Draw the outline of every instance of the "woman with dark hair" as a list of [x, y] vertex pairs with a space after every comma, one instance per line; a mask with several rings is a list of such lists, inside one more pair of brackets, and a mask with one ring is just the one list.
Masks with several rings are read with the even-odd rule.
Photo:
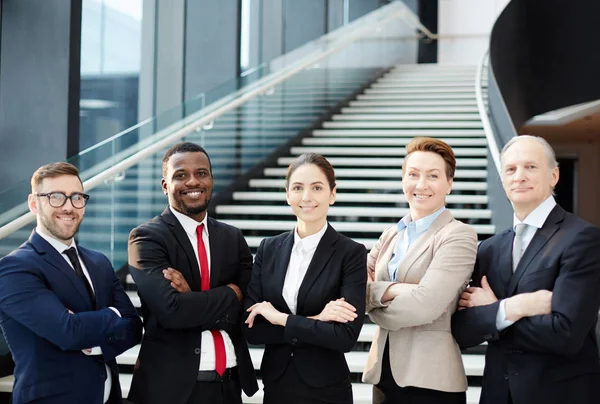
[[367, 314], [378, 326], [369, 354], [363, 380], [374, 385], [373, 403], [448, 404], [465, 404], [467, 384], [460, 350], [451, 333], [451, 316], [456, 310], [459, 297], [466, 285], [474, 268], [477, 245], [477, 234], [473, 228], [455, 219], [445, 207], [445, 198], [452, 188], [456, 162], [452, 149], [443, 141], [431, 138], [415, 138], [406, 147], [407, 151], [402, 168], [402, 187], [409, 206], [409, 213], [394, 226], [384, 231], [368, 257]]
[[266, 344], [261, 367], [265, 404], [293, 404], [330, 403], [351, 404], [353, 400], [349, 371], [344, 354], [352, 349], [357, 340], [362, 326], [365, 309], [366, 277], [366, 250], [363, 246], [340, 234], [327, 222], [328, 208], [335, 202], [336, 188], [334, 171], [329, 162], [319, 154], [309, 153], [300, 156], [289, 165], [286, 180], [286, 199], [297, 219], [295, 228], [291, 231], [262, 241], [257, 252], [245, 303], [247, 314], [245, 331], [248, 341], [253, 344]]

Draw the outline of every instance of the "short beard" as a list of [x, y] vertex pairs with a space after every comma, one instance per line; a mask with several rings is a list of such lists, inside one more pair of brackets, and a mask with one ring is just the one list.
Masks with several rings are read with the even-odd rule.
[[187, 216], [191, 217], [197, 215], [206, 211], [207, 210], [210, 203], [210, 199], [207, 199], [205, 203], [203, 205], [191, 207], [187, 206], [183, 201], [179, 201], [177, 205], [177, 210]]
[[41, 214], [39, 217], [41, 221], [45, 228], [50, 234], [52, 236], [58, 240], [65, 241], [71, 240], [75, 235], [78, 231], [80, 224], [81, 226], [81, 220], [74, 229], [72, 234], [66, 238], [64, 238], [64, 235], [60, 233], [59, 227], [55, 225], [55, 223], [48, 219], [48, 218], [45, 214]]

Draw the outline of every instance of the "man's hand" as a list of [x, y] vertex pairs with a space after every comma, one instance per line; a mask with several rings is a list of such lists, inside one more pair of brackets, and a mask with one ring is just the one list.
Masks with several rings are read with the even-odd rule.
[[173, 268], [168, 268], [163, 270], [163, 274], [165, 278], [171, 282], [171, 286], [179, 293], [184, 293], [191, 292], [191, 289], [183, 276], [180, 272]]
[[252, 328], [254, 321], [255, 317], [260, 314], [269, 322], [274, 325], [278, 325], [285, 326], [287, 321], [288, 315], [280, 312], [269, 302], [264, 301], [254, 304], [246, 310], [251, 313], [245, 321], [249, 328]]
[[357, 316], [356, 312], [356, 308], [350, 304], [346, 302], [344, 298], [341, 298], [334, 301], [330, 301], [325, 307], [319, 315], [308, 317], [308, 318], [324, 322], [331, 322], [333, 321], [341, 323], [345, 323], [353, 321]]
[[551, 314], [552, 310], [551, 308], [552, 292], [545, 290], [540, 290], [535, 292], [519, 294], [506, 299], [505, 306], [506, 320], [517, 321], [525, 317], [529, 317], [539, 315]]
[[243, 294], [240, 288], [236, 285], [232, 283], [225, 285], [229, 287], [235, 292], [239, 302], [243, 300]]
[[487, 280], [486, 276], [483, 276], [481, 280], [481, 287], [470, 287], [465, 290], [461, 295], [458, 304], [458, 310], [462, 310], [467, 308], [488, 305], [494, 303], [498, 300], [495, 294], [491, 288]]

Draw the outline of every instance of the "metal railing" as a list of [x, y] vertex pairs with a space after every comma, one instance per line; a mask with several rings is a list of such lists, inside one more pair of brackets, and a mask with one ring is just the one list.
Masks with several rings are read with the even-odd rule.
[[[150, 156], [171, 145], [178, 140], [192, 133], [200, 131], [203, 127], [210, 126], [215, 119], [260, 95], [267, 93], [279, 84], [300, 72], [313, 66], [320, 61], [372, 32], [378, 32], [382, 26], [398, 19], [402, 19], [412, 28], [420, 33], [416, 38], [426, 37], [430, 40], [436, 40], [438, 37], [421, 24], [416, 15], [402, 2], [397, 1], [384, 6], [368, 15], [322, 37], [314, 42], [316, 49], [290, 65], [255, 82], [219, 100], [177, 123], [154, 134], [151, 138], [147, 139], [149, 146], [119, 161], [112, 166], [84, 181], [84, 189], [88, 191], [111, 179]], [[0, 227], [0, 239], [4, 238], [35, 220], [35, 215], [29, 212]]]
[[475, 88], [477, 105], [482, 122], [490, 153], [498, 174], [501, 172], [500, 154], [495, 135], [490, 121], [488, 109], [484, 98], [483, 79], [483, 75], [487, 67], [489, 59], [489, 51], [486, 51], [481, 60], [478, 66], [476, 80], [476, 84]]

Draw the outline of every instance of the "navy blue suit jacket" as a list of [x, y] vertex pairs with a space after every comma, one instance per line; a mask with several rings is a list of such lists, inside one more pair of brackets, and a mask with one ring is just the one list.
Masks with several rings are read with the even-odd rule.
[[481, 404], [527, 404], [531, 403], [560, 404], [568, 403], [595, 404], [600, 403], [600, 361], [595, 331], [600, 303], [600, 229], [565, 211], [558, 204], [551, 212], [542, 228], [536, 232], [513, 274], [512, 263], [513, 230], [508, 230], [482, 242], [479, 247], [472, 284], [479, 287], [482, 276], [486, 275], [492, 289], [500, 300], [519, 294], [545, 289], [553, 292], [551, 314], [524, 318], [500, 332], [495, 328], [499, 302], [455, 312], [452, 319], [453, 336], [461, 347], [470, 347], [488, 341], [481, 399]]
[[[141, 341], [141, 321], [114, 272], [112, 265], [103, 254], [78, 246], [78, 251], [91, 277], [96, 297], [96, 311], [92, 307], [92, 303], [83, 284], [71, 267], [55, 249], [34, 231], [29, 240], [9, 255], [0, 260], [0, 324], [15, 360], [15, 383], [13, 388], [12, 403], [18, 404], [31, 402], [50, 404], [102, 404], [107, 363], [114, 378], [109, 403], [118, 403], [122, 401], [115, 357]], [[80, 350], [101, 346], [103, 355], [87, 356]], [[122, 319], [109, 309], [110, 305], [120, 311]]]

